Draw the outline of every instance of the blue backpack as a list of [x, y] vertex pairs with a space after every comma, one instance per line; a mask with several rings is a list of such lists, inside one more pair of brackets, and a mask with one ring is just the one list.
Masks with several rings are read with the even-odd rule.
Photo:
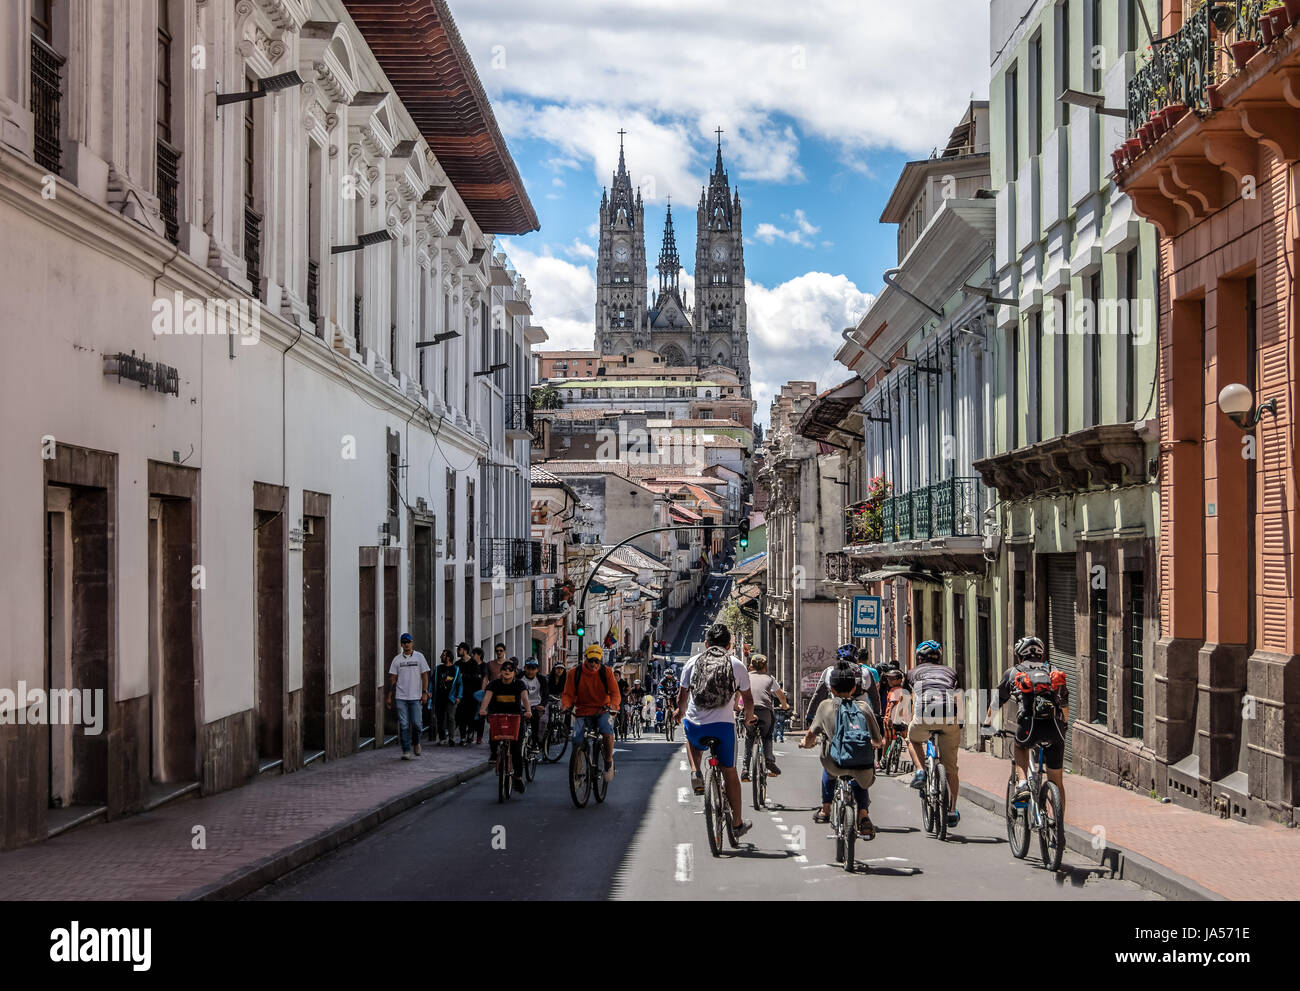
[[853, 700], [841, 700], [836, 716], [834, 736], [831, 740], [828, 755], [833, 763], [842, 768], [851, 769], [873, 767], [875, 756], [866, 715]]

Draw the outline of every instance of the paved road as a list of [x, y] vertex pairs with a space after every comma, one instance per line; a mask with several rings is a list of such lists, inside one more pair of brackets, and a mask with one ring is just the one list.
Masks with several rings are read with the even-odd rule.
[[679, 629], [677, 636], [669, 646], [670, 653], [675, 661], [682, 663], [689, 659], [691, 645], [695, 642], [703, 642], [706, 629], [714, 622], [716, 613], [729, 594], [732, 579], [729, 573], [715, 573], [710, 574], [704, 585], [705, 591], [713, 593], [713, 605], [694, 607], [693, 611]]
[[543, 766], [525, 796], [501, 806], [496, 800], [496, 779], [487, 774], [399, 816], [372, 833], [256, 893], [255, 899], [660, 899], [840, 899], [883, 898], [1015, 900], [1137, 900], [1157, 898], [1129, 882], [1111, 880], [1067, 850], [1062, 873], [1050, 876], [1032, 859], [1015, 862], [1007, 850], [1002, 819], [963, 802], [963, 821], [944, 844], [920, 831], [918, 800], [902, 779], [879, 779], [873, 789], [872, 817], [881, 832], [873, 843], [859, 843], [859, 856], [870, 868], [850, 876], [833, 862], [833, 839], [810, 819], [818, 796], [819, 765], [813, 752], [797, 751], [794, 736], [776, 747], [784, 774], [771, 782], [772, 810], [744, 812], [757, 822], [740, 851], [715, 859], [709, 853], [700, 800], [689, 793], [684, 746], [657, 738], [618, 745], [617, 774], [605, 803], [575, 810], [568, 794], [564, 762]]

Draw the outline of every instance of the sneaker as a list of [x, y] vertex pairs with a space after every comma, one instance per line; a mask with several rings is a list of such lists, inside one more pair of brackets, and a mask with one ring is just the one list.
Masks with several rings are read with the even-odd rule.
[[752, 821], [743, 821], [738, 825], [733, 825], [732, 830], [732, 835], [737, 838], [744, 835], [754, 827]]
[[401, 760], [409, 760], [413, 759], [413, 754], [409, 751], [403, 751], [401, 755]]
[[421, 748], [421, 744], [417, 742], [413, 745], [414, 756], [420, 756], [422, 752]]
[[769, 776], [774, 777], [778, 776], [782, 773], [774, 761], [767, 764], [767, 772]]
[[1020, 781], [1017, 786], [1014, 794], [1012, 803], [1014, 807], [1023, 809], [1028, 805], [1030, 797], [1030, 789], [1027, 781]]
[[604, 775], [604, 780], [607, 784], [613, 780], [615, 773], [615, 769], [612, 763], [606, 768]]
[[910, 787], [914, 789], [920, 789], [924, 786], [926, 774], [924, 769], [917, 769], [910, 783]]
[[949, 828], [954, 827], [960, 822], [960, 811], [953, 810], [947, 814], [947, 825]]
[[694, 773], [691, 777], [692, 788], [695, 795], [702, 795], [704, 792], [704, 783], [702, 775], [698, 773]]
[[742, 772], [740, 779], [742, 783], [750, 782], [750, 774], [748, 770]]
[[513, 787], [516, 792], [522, 795], [525, 790], [525, 782], [522, 776], [513, 778]]
[[873, 840], [876, 836], [877, 831], [869, 816], [864, 816], [860, 818], [857, 829], [858, 835], [868, 841]]

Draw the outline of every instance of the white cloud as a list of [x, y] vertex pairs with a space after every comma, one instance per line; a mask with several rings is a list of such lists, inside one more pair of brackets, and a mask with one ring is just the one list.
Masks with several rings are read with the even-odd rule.
[[[455, 0], [457, 23], [480, 67], [492, 65], [493, 46], [505, 46], [505, 65], [482, 74], [494, 102], [506, 97], [539, 107], [537, 122], [518, 112], [501, 115], [507, 135], [552, 134], [565, 122], [575, 128], [555, 142], [567, 156], [596, 162], [598, 179], [606, 183], [617, 154], [614, 135], [621, 123], [628, 130], [629, 167], [650, 170], [661, 177], [660, 196], [692, 167], [698, 177], [712, 160], [713, 128], [724, 127], [724, 150], [733, 180], [800, 181], [797, 132], [840, 144], [847, 163], [859, 163], [858, 151], [887, 147], [920, 154], [944, 142], [968, 98], [987, 94], [988, 3], [984, 0], [957, 0], [920, 19], [915, 6], [854, 0], [713, 0], [548, 0]], [[700, 149], [703, 159], [682, 149], [668, 157], [664, 147], [680, 141]]]
[[532, 322], [545, 328], [549, 337], [545, 349], [589, 349], [594, 339], [595, 278], [591, 268], [569, 262], [550, 254], [547, 247], [542, 255], [526, 250], [508, 238], [501, 238], [498, 242], [517, 272], [525, 277], [531, 295], [533, 315]]
[[571, 244], [563, 249], [564, 253], [572, 258], [589, 259], [594, 259], [598, 256], [596, 250], [586, 243], [576, 238], [575, 238]]
[[552, 178], [552, 186], [562, 188], [566, 186], [565, 182], [557, 176]]
[[[794, 222], [791, 230], [785, 230], [767, 222], [760, 223], [755, 230], [754, 238], [770, 246], [778, 238], [793, 244], [811, 248], [815, 245], [811, 239], [821, 229], [808, 221], [804, 209], [795, 209], [793, 216], [783, 215], [781, 219]], [[825, 246], [831, 242], [822, 242]]]

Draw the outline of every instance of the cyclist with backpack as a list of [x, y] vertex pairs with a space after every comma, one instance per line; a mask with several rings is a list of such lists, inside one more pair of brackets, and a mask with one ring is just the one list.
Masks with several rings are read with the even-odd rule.
[[1014, 696], [1017, 703], [1017, 728], [1014, 740], [1014, 760], [1018, 782], [1016, 801], [1029, 801], [1027, 777], [1031, 750], [1040, 744], [1044, 745], [1044, 765], [1048, 779], [1060, 789], [1063, 818], [1065, 805], [1065, 790], [1063, 776], [1065, 734], [1068, 730], [1069, 694], [1064, 671], [1052, 668], [1046, 660], [1043, 642], [1038, 637], [1026, 636], [1016, 642], [1013, 651], [1017, 663], [1003, 673], [983, 724], [990, 725], [995, 713]]
[[[810, 725], [821, 702], [831, 696], [830, 679], [840, 662], [846, 662], [852, 665], [858, 685], [855, 696], [865, 693], [870, 701], [871, 692], [875, 689], [874, 681], [857, 662], [857, 648], [852, 644], [845, 644], [836, 649], [836, 662], [823, 670], [816, 689], [805, 711], [805, 725]], [[878, 709], [878, 693], [873, 706], [873, 711]]]
[[736, 734], [732, 711], [733, 699], [738, 691], [743, 699], [743, 718], [746, 725], [756, 721], [749, 675], [744, 665], [730, 653], [731, 633], [725, 624], [716, 623], [707, 630], [704, 652], [691, 657], [683, 669], [677, 707], [685, 712], [682, 724], [688, 743], [688, 758], [695, 795], [704, 793], [704, 781], [699, 768], [706, 738], [718, 739], [718, 764], [722, 773], [731, 808], [738, 821], [732, 823], [734, 835], [738, 837], [751, 829], [754, 823], [740, 819], [741, 787], [735, 764]]
[[600, 644], [591, 644], [586, 649], [582, 663], [571, 671], [566, 678], [562, 696], [562, 710], [574, 712], [572, 741], [575, 748], [582, 746], [583, 736], [589, 722], [595, 720], [603, 743], [606, 762], [605, 781], [610, 782], [614, 776], [614, 730], [610, 715], [610, 711], [617, 712], [621, 703], [621, 697], [612, 671], [603, 665], [603, 652]]
[[912, 691], [913, 713], [908, 732], [909, 750], [916, 769], [911, 786], [920, 790], [926, 781], [924, 747], [932, 730], [938, 733], [939, 758], [945, 769], [950, 793], [947, 826], [956, 826], [960, 820], [960, 814], [956, 809], [959, 791], [958, 768], [958, 749], [960, 745], [962, 714], [961, 710], [962, 694], [958, 689], [956, 671], [942, 663], [942, 647], [937, 641], [927, 640], [918, 645], [915, 652], [916, 664], [904, 677], [904, 684]]
[[866, 697], [853, 698], [860, 685], [854, 662], [840, 661], [829, 678], [831, 696], [820, 703], [799, 745], [801, 749], [810, 749], [820, 736], [822, 740], [821, 808], [814, 816], [814, 823], [828, 823], [837, 780], [848, 774], [859, 814], [857, 831], [866, 841], [875, 838], [876, 830], [869, 817], [869, 788], [874, 779], [875, 752], [884, 743], [878, 722]]

